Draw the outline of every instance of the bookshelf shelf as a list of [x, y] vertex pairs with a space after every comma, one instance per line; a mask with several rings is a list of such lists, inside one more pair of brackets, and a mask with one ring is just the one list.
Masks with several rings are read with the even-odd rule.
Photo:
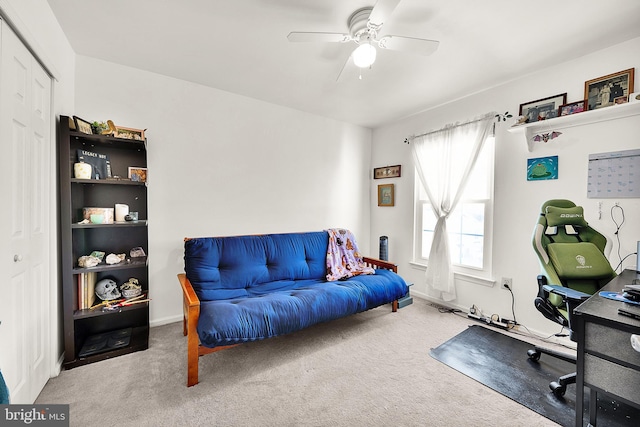
[[143, 303], [135, 304], [129, 306], [119, 307], [118, 310], [110, 311], [104, 311], [99, 308], [95, 308], [79, 310], [74, 311], [73, 315], [75, 319], [85, 319], [93, 317], [104, 316], [116, 315], [123, 312], [127, 311], [144, 310], [148, 310], [148, 301]]
[[106, 272], [111, 271], [131, 269], [140, 268], [148, 268], [148, 257], [142, 257], [139, 259], [133, 258], [129, 258], [130, 261], [127, 261], [117, 264], [110, 265], [103, 262], [94, 267], [87, 268], [75, 266], [72, 271], [75, 274], [79, 274], [91, 272]]
[[141, 186], [145, 186], [148, 184], [145, 182], [134, 181], [127, 179], [106, 179], [102, 180], [88, 179], [83, 179], [73, 178], [69, 181], [74, 184], [95, 185], [124, 185]]
[[72, 224], [71, 227], [73, 229], [101, 229], [108, 228], [131, 227], [147, 227], [149, 223], [145, 220], [137, 220], [139, 221], [121, 222], [115, 222], [111, 224]]

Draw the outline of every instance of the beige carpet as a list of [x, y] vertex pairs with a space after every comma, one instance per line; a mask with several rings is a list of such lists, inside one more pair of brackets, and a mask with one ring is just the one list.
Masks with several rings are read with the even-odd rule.
[[65, 371], [49, 381], [36, 403], [69, 403], [71, 426], [378, 426], [387, 425], [410, 426], [552, 426], [556, 424], [430, 357], [428, 350], [441, 344], [476, 322], [451, 313], [441, 313], [425, 301], [414, 298], [414, 303], [394, 313], [386, 306], [317, 326], [287, 336], [247, 344], [200, 358], [200, 384], [186, 388], [186, 338], [182, 336], [182, 323], [152, 328], [149, 350]]

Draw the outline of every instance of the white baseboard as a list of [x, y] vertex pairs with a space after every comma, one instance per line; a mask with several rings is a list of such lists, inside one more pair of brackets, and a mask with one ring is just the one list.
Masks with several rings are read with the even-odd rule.
[[177, 315], [175, 316], [171, 316], [153, 320], [150, 321], [150, 327], [155, 327], [177, 322], [181, 322], [183, 320], [183, 316], [181, 315]]
[[[563, 347], [567, 347], [576, 350], [576, 343], [565, 337], [549, 337], [549, 333], [526, 327], [530, 334], [536, 338], [541, 339], [545, 336], [544, 341], [553, 344], [559, 345]], [[469, 307], [463, 306], [431, 297], [426, 294], [417, 291], [411, 290], [411, 296], [428, 301], [442, 307], [461, 310], [464, 313], [468, 313]], [[526, 336], [526, 330], [522, 331]]]

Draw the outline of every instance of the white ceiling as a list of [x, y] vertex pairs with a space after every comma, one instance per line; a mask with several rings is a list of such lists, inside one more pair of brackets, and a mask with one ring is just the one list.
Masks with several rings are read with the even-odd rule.
[[[286, 37], [290, 31], [348, 32], [347, 19], [358, 8], [375, 5], [372, 0], [47, 0], [76, 53], [165, 75], [316, 114], [373, 128], [412, 114], [534, 71], [640, 36], [640, 0], [402, 0], [383, 26], [381, 33], [439, 40], [441, 45], [433, 55], [425, 57], [379, 49], [377, 60], [371, 69], [364, 70], [361, 81], [355, 73], [335, 81], [355, 43], [289, 43]], [[629, 52], [637, 61], [638, 53]]]

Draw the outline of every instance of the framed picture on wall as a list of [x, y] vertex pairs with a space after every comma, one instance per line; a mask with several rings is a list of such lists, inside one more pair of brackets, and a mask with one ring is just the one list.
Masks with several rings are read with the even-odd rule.
[[558, 178], [558, 156], [548, 156], [546, 157], [527, 159], [527, 181], [553, 180]]
[[384, 184], [382, 185], [378, 185], [378, 206], [394, 206], [394, 184]]
[[394, 166], [389, 166], [374, 168], [374, 179], [389, 178], [401, 177], [401, 165], [396, 165]]
[[615, 105], [617, 103], [615, 100], [622, 97], [626, 100], [629, 94], [633, 92], [634, 88], [634, 67], [626, 70], [604, 76], [594, 79], [585, 82], [585, 89], [584, 96], [588, 101], [588, 110], [596, 109]]

